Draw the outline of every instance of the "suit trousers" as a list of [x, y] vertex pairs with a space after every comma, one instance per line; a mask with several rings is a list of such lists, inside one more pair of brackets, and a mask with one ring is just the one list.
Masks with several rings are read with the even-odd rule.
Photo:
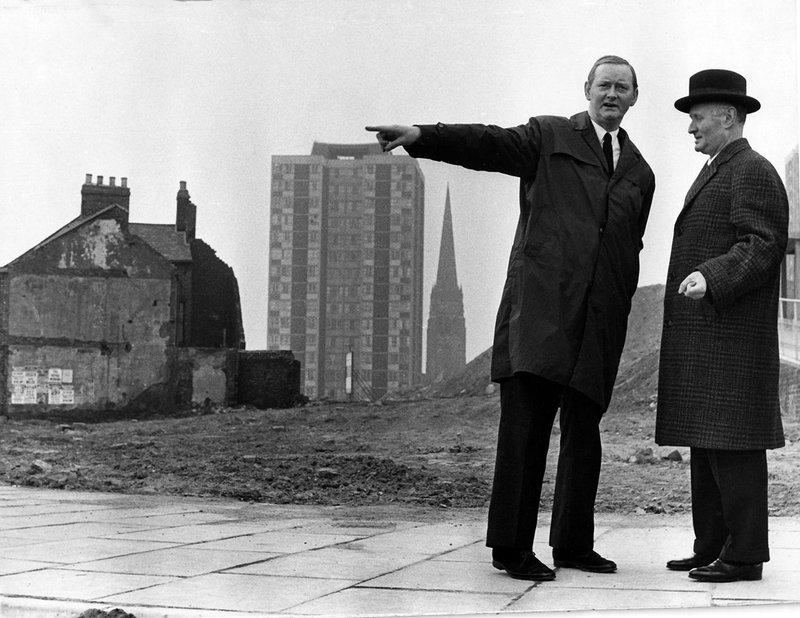
[[691, 448], [690, 453], [692, 516], [695, 535], [694, 552], [701, 555], [716, 556], [727, 562], [752, 563], [769, 561], [768, 536], [768, 477], [766, 450], [751, 450], [743, 451]]
[[488, 517], [487, 546], [531, 550], [536, 529], [547, 456], [554, 419], [559, 409], [561, 436], [550, 533], [550, 544], [553, 548], [576, 554], [592, 551], [594, 538], [594, 507], [599, 479], [601, 456], [600, 424], [604, 410], [579, 392], [532, 374], [519, 373], [501, 382], [501, 411], [493, 485]]

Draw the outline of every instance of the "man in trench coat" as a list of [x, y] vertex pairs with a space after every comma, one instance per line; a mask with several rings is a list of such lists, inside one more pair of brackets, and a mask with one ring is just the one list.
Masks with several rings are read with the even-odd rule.
[[402, 145], [411, 156], [443, 161], [476, 170], [499, 172], [520, 178], [520, 214], [495, 327], [491, 376], [501, 387], [501, 415], [487, 538], [495, 567], [518, 579], [552, 580], [556, 574], [532, 553], [548, 445], [555, 416], [560, 407], [561, 439], [550, 538], [555, 566], [598, 572], [614, 572], [616, 564], [593, 551], [594, 511], [601, 457], [599, 423], [609, 403], [625, 338], [631, 299], [637, 287], [642, 239], [654, 192], [654, 174], [619, 124], [639, 95], [635, 71], [626, 59], [607, 55], [595, 63], [583, 88], [589, 110], [567, 118], [542, 115], [514, 128], [475, 124], [402, 126], [388, 125], [371, 127], [385, 151]]
[[668, 569], [688, 571], [692, 579], [713, 582], [761, 579], [763, 562], [769, 560], [766, 450], [784, 446], [778, 394], [779, 366], [777, 323], [780, 264], [784, 256], [788, 232], [788, 200], [782, 181], [770, 162], [753, 150], [742, 136], [746, 115], [760, 109], [760, 102], [746, 94], [746, 79], [733, 71], [710, 69], [691, 76], [688, 95], [676, 101], [675, 108], [690, 115], [689, 131], [695, 139], [695, 150], [710, 157], [690, 189], [675, 224], [665, 297], [660, 362], [656, 438], [658, 445], [690, 446], [694, 556], [667, 562]]

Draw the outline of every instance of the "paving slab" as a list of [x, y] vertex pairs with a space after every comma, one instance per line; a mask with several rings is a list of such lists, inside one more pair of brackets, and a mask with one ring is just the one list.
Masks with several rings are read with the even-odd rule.
[[446, 591], [461, 591], [467, 593], [500, 593], [521, 594], [531, 588], [533, 582], [510, 578], [505, 573], [493, 568], [488, 562], [476, 563], [471, 562], [457, 563], [450, 562], [444, 563], [426, 560], [362, 582], [357, 587], [385, 588], [390, 589]]
[[95, 600], [124, 591], [149, 587], [174, 581], [174, 578], [153, 576], [112, 573], [97, 573], [56, 569], [43, 569], [0, 577], [0, 594], [14, 596], [40, 596], [44, 598], [52, 598], [78, 600]]
[[280, 556], [274, 559], [261, 561], [245, 566], [229, 569], [231, 573], [318, 578], [366, 580], [427, 560], [428, 555], [408, 552], [370, 553], [347, 547], [326, 547], [317, 550]]
[[433, 555], [470, 545], [479, 537], [483, 536], [484, 530], [474, 525], [468, 527], [452, 523], [424, 525], [404, 530], [386, 533], [381, 533], [351, 542], [352, 546], [366, 551], [387, 552], [398, 550], [408, 550], [418, 553]]
[[[18, 516], [0, 516], [0, 530], [27, 529], [53, 525], [88, 522], [117, 521], [122, 514], [110, 508], [101, 511], [95, 510], [82, 511], [78, 512], [63, 510], [59, 510], [58, 504], [50, 505], [48, 511], [34, 515]], [[0, 508], [0, 513], [6, 512]]]
[[253, 550], [280, 553], [293, 553], [353, 541], [356, 537], [352, 535], [320, 534], [305, 532], [298, 532], [291, 529], [286, 531], [280, 530], [246, 535], [242, 535], [224, 539], [199, 543], [194, 546], [200, 549]]
[[[240, 537], [244, 537], [265, 531], [263, 526], [232, 524], [216, 524], [209, 524], [176, 526], [153, 528], [120, 524], [120, 526], [127, 526], [117, 533], [122, 540], [144, 540], [174, 543], [198, 543]], [[281, 529], [280, 525], [276, 525], [275, 529]]]
[[[800, 549], [800, 528], [796, 529], [790, 529], [780, 528], [776, 530], [772, 528], [772, 519], [771, 522], [771, 529], [769, 535], [770, 548], [789, 548]], [[776, 523], [776, 524], [781, 523], [779, 519]]]
[[296, 578], [280, 576], [262, 576], [213, 573], [105, 597], [104, 601], [122, 604], [146, 605], [217, 610], [232, 610], [254, 612], [279, 612], [352, 586], [357, 582], [353, 580]]
[[711, 603], [711, 596], [707, 591], [689, 592], [676, 592], [651, 590], [594, 588], [590, 587], [566, 590], [556, 586], [546, 587], [542, 585], [512, 603], [507, 609], [511, 611], [519, 611], [540, 612], [545, 611], [556, 612], [584, 610], [620, 610], [687, 609], [709, 607]]
[[[513, 579], [493, 568], [484, 542], [486, 509], [443, 510], [385, 505], [357, 509], [240, 503], [236, 501], [148, 495], [98, 494], [1, 486], [0, 491], [0, 617], [5, 618], [76, 618], [85, 610], [122, 608], [139, 618], [289, 618], [328, 616], [359, 618], [386, 616], [542, 616], [570, 612], [625, 611], [624, 618], [659, 609], [692, 609], [692, 614], [725, 607], [726, 615], [750, 607], [767, 617], [800, 604], [800, 518], [771, 518], [771, 561], [765, 565], [763, 581], [710, 584], [692, 581], [686, 574], [667, 571], [665, 561], [690, 554], [693, 539], [690, 515], [597, 514], [595, 549], [619, 563], [617, 574], [592, 574], [573, 569], [557, 569], [556, 581], [539, 583]], [[534, 550], [545, 563], [553, 565], [546, 524], [538, 529]]]
[[184, 577], [189, 577], [226, 570], [262, 562], [278, 555], [273, 553], [249, 551], [196, 550], [192, 545], [158, 550], [80, 563], [70, 568], [86, 571]]
[[60, 541], [44, 540], [38, 543], [32, 543], [24, 545], [4, 548], [3, 553], [5, 557], [27, 560], [35, 560], [53, 563], [66, 564], [74, 564], [85, 561], [111, 557], [128, 555], [163, 548], [171, 545], [167, 543], [144, 541], [137, 541], [72, 537], [67, 540]]
[[52, 525], [9, 529], [3, 533], [8, 538], [14, 538], [44, 540], [58, 540], [74, 538], [84, 538], [88, 537], [103, 538], [115, 537], [128, 533], [141, 531], [139, 526], [118, 522], [101, 521], [103, 522], [74, 522]]
[[[0, 557], [0, 575], [7, 575], [43, 569], [53, 566], [49, 563], [26, 560], [9, 559], [4, 557]], [[2, 551], [2, 546], [0, 546], [0, 551]]]
[[294, 527], [299, 532], [311, 532], [321, 534], [343, 534], [357, 536], [370, 536], [387, 532], [394, 532], [420, 526], [423, 522], [379, 521], [360, 521], [356, 519], [349, 521], [329, 521], [320, 519], [310, 521]]
[[364, 587], [346, 589], [337, 593], [318, 598], [293, 608], [295, 612], [304, 615], [351, 618], [355, 616], [368, 616], [374, 618], [389, 616], [405, 616], [477, 614], [494, 615], [503, 611], [513, 600], [515, 596], [508, 594], [465, 593], [452, 591], [396, 590]]

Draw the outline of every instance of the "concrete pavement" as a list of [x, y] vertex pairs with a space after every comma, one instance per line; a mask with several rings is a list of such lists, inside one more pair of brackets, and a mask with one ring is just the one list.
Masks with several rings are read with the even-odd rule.
[[[535, 583], [515, 580], [492, 568], [484, 544], [485, 510], [427, 511], [423, 509], [383, 507], [357, 509], [251, 504], [220, 500], [47, 490], [0, 486], [0, 618], [75, 618], [90, 609], [109, 611], [117, 607], [139, 618], [226, 618], [342, 616], [508, 615], [575, 610], [730, 607], [744, 605], [759, 606], [759, 613], [783, 612], [800, 601], [800, 518], [771, 518], [772, 560], [765, 565], [763, 581], [712, 585], [689, 580], [686, 574], [666, 571], [665, 561], [690, 554], [692, 536], [689, 516], [635, 515], [598, 515], [595, 549], [619, 563], [617, 574], [593, 574], [561, 568], [554, 582]], [[545, 563], [553, 565], [544, 527], [534, 549]]]

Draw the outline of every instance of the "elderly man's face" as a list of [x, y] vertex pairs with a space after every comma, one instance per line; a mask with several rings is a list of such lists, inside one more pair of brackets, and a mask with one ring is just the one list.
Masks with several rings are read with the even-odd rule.
[[689, 110], [690, 122], [688, 132], [693, 135], [695, 142], [694, 147], [697, 151], [713, 157], [728, 142], [728, 136], [724, 126], [724, 112], [725, 106], [717, 103], [707, 102], [693, 105]]
[[618, 128], [625, 114], [638, 98], [638, 90], [633, 86], [632, 73], [630, 67], [620, 64], [601, 64], [596, 68], [593, 83], [585, 83], [585, 94], [589, 104], [589, 112], [592, 119], [607, 130], [612, 131]]

